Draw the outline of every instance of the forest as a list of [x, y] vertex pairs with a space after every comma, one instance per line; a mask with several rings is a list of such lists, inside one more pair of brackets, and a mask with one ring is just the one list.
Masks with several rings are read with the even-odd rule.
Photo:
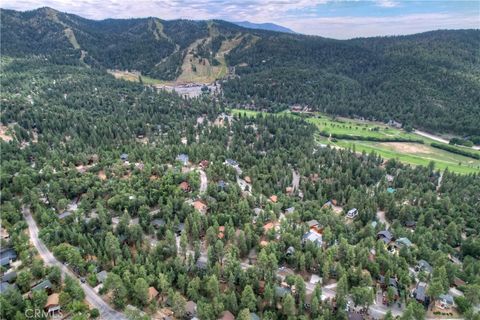
[[[102, 310], [88, 309], [80, 283], [99, 288], [99, 296], [130, 319], [145, 319], [167, 313], [177, 319], [219, 319], [230, 313], [238, 319], [345, 319], [368, 310], [381, 310], [384, 319], [423, 319], [435, 312], [460, 315], [466, 319], [480, 319], [476, 306], [480, 301], [480, 251], [478, 198], [480, 182], [478, 173], [462, 175], [436, 170], [434, 165], [412, 167], [393, 160], [385, 161], [377, 155], [324, 147], [315, 142], [316, 127], [302, 118], [261, 114], [255, 117], [228, 114], [227, 100], [206, 96], [190, 99], [140, 84], [119, 80], [99, 69], [49, 61], [42, 58], [5, 58], [1, 60], [2, 141], [1, 190], [1, 225], [10, 236], [1, 243], [16, 252], [21, 265], [2, 267], [2, 279], [14, 268], [17, 278], [0, 296], [0, 318], [25, 319], [26, 309], [45, 306], [51, 294], [59, 293], [59, 306], [74, 319], [95, 319]], [[28, 227], [23, 217], [28, 207], [40, 229], [40, 237], [54, 255], [74, 272], [78, 278], [61, 279], [58, 268], [45, 266], [28, 241]], [[422, 282], [428, 283], [427, 294], [434, 308], [453, 287], [460, 292], [451, 310], [425, 308], [411, 293]], [[321, 243], [303, 240], [311, 231], [321, 235]], [[50, 280], [51, 288], [45, 291], [35, 289], [42, 280]], [[387, 243], [381, 236], [387, 228], [396, 240]], [[421, 261], [427, 261], [432, 269], [415, 269]], [[344, 215], [354, 207], [358, 215], [351, 220]], [[201, 171], [208, 178], [208, 186], [202, 190]], [[395, 284], [386, 286], [385, 279]]]

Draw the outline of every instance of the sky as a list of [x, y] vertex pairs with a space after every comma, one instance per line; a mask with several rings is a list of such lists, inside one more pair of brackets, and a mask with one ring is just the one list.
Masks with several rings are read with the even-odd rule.
[[153, 16], [166, 20], [181, 18], [198, 20], [209, 19], [221, 19], [229, 21], [241, 21], [245, 20], [256, 23], [272, 22], [302, 33], [340, 39], [360, 37], [409, 34], [440, 29], [449, 29], [480, 28], [480, 0], [302, 0], [134, 0], [77, 0], [73, 1], [63, 0], [2, 0], [0, 6], [4, 8], [19, 10], [30, 10], [46, 6], [65, 12], [72, 13], [92, 19], [146, 17]]

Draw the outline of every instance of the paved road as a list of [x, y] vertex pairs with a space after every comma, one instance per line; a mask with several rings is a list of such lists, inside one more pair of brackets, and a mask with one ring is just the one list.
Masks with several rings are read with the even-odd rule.
[[376, 214], [377, 219], [382, 223], [385, 224], [386, 228], [388, 229], [390, 227], [390, 223], [386, 220], [385, 213], [385, 211], [378, 210]]
[[200, 178], [200, 193], [205, 193], [207, 190], [208, 185], [208, 181], [207, 176], [204, 170], [200, 169], [199, 168]]
[[[23, 214], [28, 225], [31, 241], [44, 261], [47, 266], [58, 266], [60, 269], [64, 278], [67, 275], [76, 279], [76, 275], [63, 264], [57, 260], [39, 238], [39, 229], [31, 215], [29, 208], [23, 208]], [[86, 301], [93, 307], [98, 309], [100, 313], [100, 319], [104, 320], [126, 320], [126, 317], [121, 313], [111, 308], [88, 284], [82, 283], [80, 285], [85, 293]]]
[[292, 170], [292, 185], [293, 191], [294, 191], [298, 190], [299, 186], [300, 178], [299, 173], [293, 169]]

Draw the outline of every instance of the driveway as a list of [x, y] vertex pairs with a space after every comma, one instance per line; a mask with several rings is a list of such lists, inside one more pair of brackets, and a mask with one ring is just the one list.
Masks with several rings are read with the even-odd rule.
[[[56, 266], [60, 268], [63, 278], [67, 275], [73, 278], [77, 278], [77, 276], [62, 263], [56, 259], [39, 238], [39, 230], [28, 208], [24, 208], [22, 211], [28, 226], [31, 241], [36, 248], [39, 254], [47, 266]], [[100, 313], [100, 319], [113, 320], [126, 320], [126, 317], [121, 313], [112, 308], [98, 295], [95, 292], [87, 283], [79, 283], [85, 293], [85, 298], [92, 307], [98, 309]]]

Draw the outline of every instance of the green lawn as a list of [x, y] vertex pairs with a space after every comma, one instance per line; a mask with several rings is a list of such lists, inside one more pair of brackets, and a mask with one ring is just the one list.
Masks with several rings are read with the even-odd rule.
[[[315, 117], [310, 117], [305, 120], [316, 125], [319, 130], [323, 130], [329, 133], [354, 135], [355, 136], [382, 138], [404, 138], [420, 140], [424, 141], [424, 144], [416, 143], [407, 143], [403, 142], [391, 143], [367, 141], [347, 140], [340, 139], [334, 142], [327, 138], [318, 134], [316, 136], [317, 143], [328, 144], [334, 147], [341, 148], [348, 148], [352, 149], [355, 145], [355, 152], [374, 152], [386, 159], [397, 159], [402, 162], [414, 165], [420, 165], [427, 166], [431, 161], [435, 161], [435, 168], [443, 170], [448, 167], [450, 171], [463, 174], [476, 172], [480, 172], [480, 161], [467, 157], [436, 148], [430, 146], [430, 143], [436, 141], [413, 133], [408, 133], [400, 129], [392, 128], [381, 123], [342, 118], [333, 118], [329, 116], [321, 114], [316, 114]], [[260, 113], [265, 114], [269, 113], [249, 110], [237, 109], [231, 109], [231, 113], [235, 115], [245, 115], [252, 117]], [[297, 116], [287, 111], [278, 114], [289, 114], [292, 116]], [[472, 149], [471, 152], [479, 152]]]

